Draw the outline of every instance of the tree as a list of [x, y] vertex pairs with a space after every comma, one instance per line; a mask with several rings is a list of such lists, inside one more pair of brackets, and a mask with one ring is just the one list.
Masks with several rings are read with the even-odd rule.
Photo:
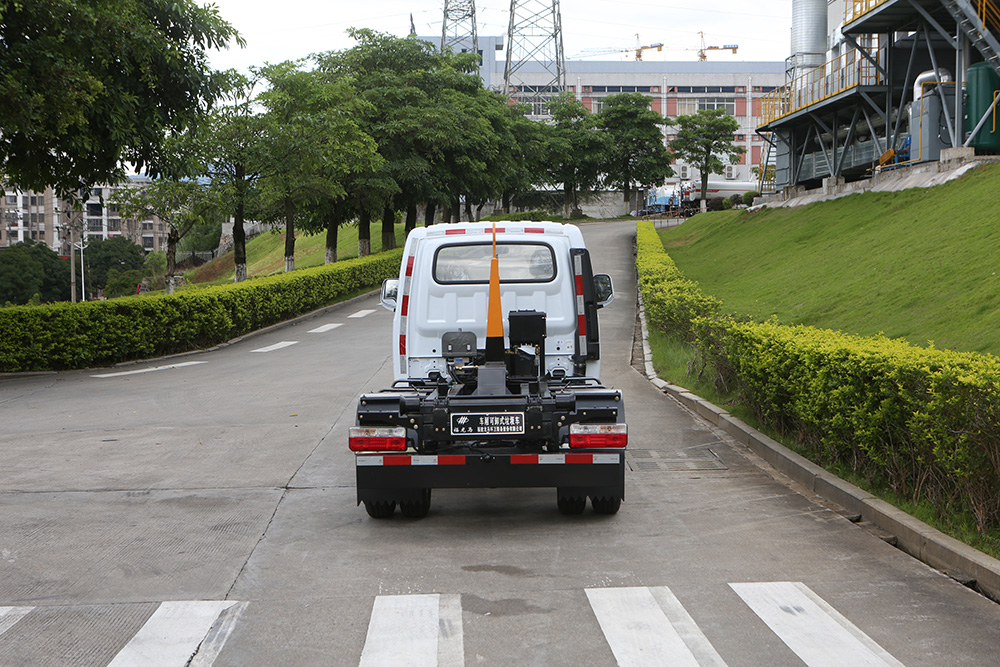
[[209, 69], [205, 51], [244, 41], [212, 5], [202, 6], [191, 0], [48, 0], [44, 2], [0, 2], [0, 113], [0, 170], [13, 188], [42, 190], [50, 184], [65, 197], [92, 183], [123, 181], [126, 163], [153, 175], [170, 168], [168, 156], [161, 150], [165, 134], [183, 132], [197, 125], [225, 87], [225, 77]]
[[623, 93], [607, 97], [597, 119], [598, 125], [604, 132], [607, 149], [604, 169], [606, 186], [623, 188], [624, 193], [625, 213], [629, 213], [633, 185], [657, 185], [674, 173], [670, 166], [671, 158], [664, 145], [661, 127], [665, 122], [661, 116], [649, 108], [649, 98], [639, 93]]
[[30, 303], [35, 295], [44, 303], [68, 300], [70, 295], [70, 282], [69, 263], [60, 257], [43, 243], [28, 240], [0, 250], [0, 304], [9, 303], [17, 305]]
[[546, 151], [540, 154], [545, 155], [545, 167], [550, 183], [563, 186], [563, 216], [568, 220], [577, 204], [576, 197], [578, 190], [592, 188], [598, 181], [608, 148], [605, 142], [606, 134], [597, 131], [597, 118], [571, 93], [564, 93], [549, 102], [548, 106], [552, 114], [553, 122]]
[[119, 191], [116, 198], [123, 216], [138, 219], [157, 217], [168, 226], [168, 243], [166, 255], [167, 264], [166, 271], [168, 293], [173, 293], [173, 277], [175, 272], [177, 243], [196, 225], [214, 224], [220, 208], [219, 196], [206, 184], [193, 179], [177, 180], [161, 178], [142, 188], [126, 188]]
[[712, 110], [700, 110], [690, 115], [679, 116], [671, 123], [679, 128], [675, 139], [669, 141], [669, 148], [676, 159], [681, 160], [698, 169], [701, 175], [702, 203], [707, 201], [709, 174], [724, 174], [723, 157], [734, 165], [745, 152], [745, 148], [734, 145], [734, 135], [739, 126], [735, 118], [727, 114], [723, 108]]
[[141, 269], [145, 261], [145, 254], [142, 248], [124, 236], [118, 236], [108, 239], [99, 239], [91, 240], [87, 245], [85, 251], [85, 276], [88, 282], [100, 289], [105, 289], [108, 281], [110, 270], [114, 269], [121, 271]]

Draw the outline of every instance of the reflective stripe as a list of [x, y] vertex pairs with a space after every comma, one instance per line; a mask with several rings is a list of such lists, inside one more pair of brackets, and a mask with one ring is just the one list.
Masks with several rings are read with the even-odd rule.
[[454, 235], [465, 234], [467, 230], [463, 229], [447, 229], [445, 232], [446, 235]]
[[[463, 455], [407, 455], [397, 454], [379, 455], [359, 454], [355, 456], [357, 466], [431, 466], [466, 465], [468, 456]], [[509, 464], [514, 465], [572, 465], [583, 464], [587, 465], [618, 464], [621, 460], [618, 454], [567, 453], [569, 454], [514, 454], [509, 456]]]

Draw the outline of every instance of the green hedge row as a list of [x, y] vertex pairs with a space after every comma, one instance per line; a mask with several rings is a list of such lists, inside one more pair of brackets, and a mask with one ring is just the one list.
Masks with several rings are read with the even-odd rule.
[[41, 306], [19, 306], [0, 309], [0, 372], [13, 372], [76, 369], [111, 365], [123, 361], [154, 357], [207, 347], [314, 310], [353, 292], [377, 286], [385, 278], [398, 275], [402, 249], [371, 256], [230, 285], [213, 287], [174, 294], [73, 304], [65, 303]]
[[818, 460], [847, 466], [873, 482], [887, 484], [901, 496], [930, 501], [939, 512], [969, 510], [975, 518], [980, 531], [1000, 527], [1000, 359], [990, 356], [921, 348], [882, 337], [861, 337], [807, 327], [740, 321], [719, 314], [719, 302], [701, 294], [694, 283], [685, 280], [666, 253], [651, 223], [639, 222], [637, 238], [639, 275], [649, 323], [691, 341], [704, 363], [712, 365], [719, 383], [738, 388], [741, 399], [762, 422], [793, 436]]

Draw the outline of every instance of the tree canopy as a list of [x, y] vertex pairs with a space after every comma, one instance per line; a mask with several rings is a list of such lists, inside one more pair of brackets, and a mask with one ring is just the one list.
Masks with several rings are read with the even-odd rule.
[[28, 240], [0, 250], [0, 305], [7, 304], [21, 305], [33, 302], [45, 303], [68, 300], [70, 295], [70, 271], [69, 262], [61, 258], [44, 244]]
[[707, 201], [708, 184], [709, 174], [724, 174], [723, 157], [734, 165], [745, 152], [745, 148], [734, 145], [734, 135], [739, 126], [735, 117], [728, 115], [723, 109], [699, 110], [695, 114], [678, 116], [671, 123], [678, 127], [677, 136], [668, 145], [675, 158], [682, 160], [700, 170], [702, 201]]
[[202, 6], [191, 0], [47, 0], [43, 2], [16, 2], [0, 0], [0, 111], [0, 168], [11, 187], [39, 190], [51, 185], [64, 196], [93, 184], [121, 181], [126, 162], [154, 176], [170, 166], [161, 146], [166, 133], [181, 133], [197, 125], [226, 85], [226, 76], [208, 68], [206, 50], [244, 43], [232, 26], [221, 18], [213, 5]]

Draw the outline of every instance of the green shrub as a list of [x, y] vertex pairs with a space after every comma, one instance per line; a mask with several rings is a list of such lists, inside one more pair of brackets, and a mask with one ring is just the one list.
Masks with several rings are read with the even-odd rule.
[[708, 211], [720, 211], [725, 209], [725, 198], [719, 197], [714, 197], [707, 200], [706, 209]]
[[314, 310], [349, 294], [378, 285], [382, 280], [398, 273], [402, 249], [371, 256], [235, 284], [182, 292], [177, 294], [81, 303], [13, 307], [0, 310], [0, 372], [59, 370], [110, 365], [122, 361], [152, 357], [207, 347], [246, 333]]
[[481, 221], [485, 222], [492, 221], [554, 221], [563, 219], [562, 215], [555, 215], [543, 210], [533, 210], [524, 212], [505, 214], [499, 214], [481, 217]]
[[753, 205], [754, 200], [758, 194], [757, 192], [753, 191], [748, 191], [742, 194], [742, 202], [744, 205], [751, 206]]

